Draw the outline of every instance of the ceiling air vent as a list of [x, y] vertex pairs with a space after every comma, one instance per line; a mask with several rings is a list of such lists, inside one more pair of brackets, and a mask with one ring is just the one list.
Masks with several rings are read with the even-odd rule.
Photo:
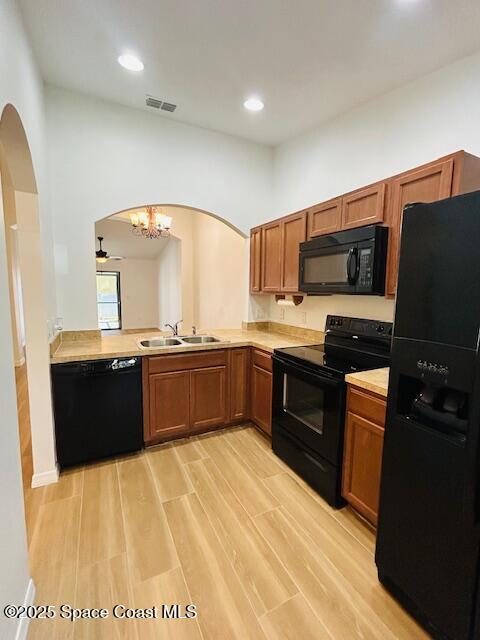
[[160, 109], [162, 105], [162, 101], [158, 99], [148, 95], [146, 97], [146, 106], [152, 107], [153, 108]]
[[146, 106], [157, 109], [160, 109], [169, 112], [174, 112], [177, 107], [177, 105], [171, 103], [165, 102], [152, 96], [148, 95], [146, 97]]

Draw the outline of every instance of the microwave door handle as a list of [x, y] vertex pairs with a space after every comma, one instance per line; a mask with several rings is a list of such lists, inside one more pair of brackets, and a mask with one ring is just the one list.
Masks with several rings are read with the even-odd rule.
[[351, 284], [350, 279], [350, 269], [353, 252], [353, 248], [352, 246], [349, 250], [348, 255], [346, 268], [347, 274], [347, 280], [349, 284]]
[[[351, 247], [349, 251], [347, 262], [347, 272], [348, 284], [352, 285], [356, 284], [358, 277], [358, 266], [359, 268], [358, 259], [358, 251], [357, 247]], [[354, 262], [354, 267], [352, 270], [352, 265]]]

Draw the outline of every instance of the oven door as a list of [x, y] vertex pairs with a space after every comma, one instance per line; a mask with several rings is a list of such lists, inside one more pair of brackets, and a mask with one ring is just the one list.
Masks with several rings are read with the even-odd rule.
[[303, 292], [313, 294], [355, 293], [359, 275], [360, 265], [358, 243], [349, 243], [302, 251], [300, 253], [299, 280], [300, 284], [299, 289]]
[[299, 365], [287, 362], [274, 355], [273, 362], [274, 370], [273, 393], [273, 430], [278, 426], [286, 431], [298, 441], [302, 442], [311, 450], [335, 465], [341, 465], [343, 445], [345, 390], [345, 381], [313, 372]]

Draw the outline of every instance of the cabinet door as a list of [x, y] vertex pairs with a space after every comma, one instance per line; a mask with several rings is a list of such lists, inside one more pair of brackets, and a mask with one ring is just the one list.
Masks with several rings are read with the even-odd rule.
[[390, 217], [390, 224], [386, 292], [387, 295], [395, 295], [398, 275], [398, 266], [400, 247], [400, 236], [403, 211], [406, 204], [418, 202], [430, 203], [451, 196], [453, 169], [453, 158], [445, 161], [413, 171], [394, 180], [392, 184], [392, 207]]
[[333, 233], [340, 230], [341, 226], [341, 216], [342, 198], [336, 198], [311, 208], [308, 212], [308, 237], [311, 238], [322, 235]]
[[271, 436], [272, 410], [272, 373], [253, 364], [252, 369], [251, 392], [251, 418], [264, 432]]
[[342, 200], [342, 229], [349, 229], [361, 226], [383, 222], [385, 210], [385, 195], [386, 187], [385, 183], [379, 183], [368, 188], [344, 196]]
[[229, 396], [230, 402], [230, 422], [236, 422], [248, 419], [249, 375], [250, 353], [250, 348], [246, 347], [244, 348], [230, 349], [230, 392]]
[[261, 242], [262, 232], [261, 228], [251, 230], [250, 243], [250, 291], [253, 293], [259, 293], [261, 290]]
[[189, 415], [190, 375], [188, 371], [173, 372], [153, 374], [149, 376], [148, 382], [149, 404], [149, 433], [150, 439], [168, 439], [188, 434], [190, 420]]
[[279, 292], [281, 288], [281, 279], [282, 265], [281, 261], [282, 255], [282, 227], [281, 222], [276, 222], [264, 226], [262, 230], [262, 279], [262, 291], [267, 292]]
[[287, 292], [298, 292], [299, 276], [299, 245], [306, 240], [306, 223], [307, 217], [306, 212], [301, 212], [282, 220], [282, 273], [281, 290]]
[[384, 432], [383, 428], [355, 414], [348, 412], [346, 421], [342, 491], [344, 498], [356, 509], [373, 524], [377, 524]]
[[208, 428], [226, 424], [227, 420], [226, 375], [226, 366], [220, 366], [190, 371], [190, 426], [191, 432], [205, 431]]

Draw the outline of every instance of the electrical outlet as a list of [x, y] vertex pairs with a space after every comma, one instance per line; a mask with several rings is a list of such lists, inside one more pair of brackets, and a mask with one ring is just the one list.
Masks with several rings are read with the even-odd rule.
[[284, 320], [285, 316], [285, 310], [282, 308], [280, 308], [279, 313], [279, 318], [280, 320]]
[[306, 312], [301, 312], [300, 315], [300, 323], [302, 324], [306, 324], [307, 322], [307, 316]]

